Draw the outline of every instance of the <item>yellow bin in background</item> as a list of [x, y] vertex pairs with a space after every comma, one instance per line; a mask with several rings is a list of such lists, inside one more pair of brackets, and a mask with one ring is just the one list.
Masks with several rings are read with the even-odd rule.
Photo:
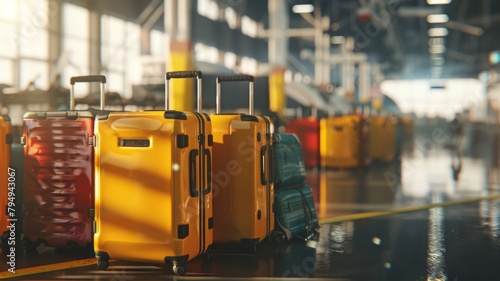
[[332, 117], [320, 120], [320, 150], [321, 166], [328, 168], [353, 168], [367, 165], [369, 162], [369, 156], [367, 151], [368, 131], [365, 117], [361, 115], [344, 115], [346, 116]]
[[369, 143], [370, 157], [372, 160], [376, 160], [384, 162], [390, 162], [395, 158], [396, 154], [396, 127], [398, 122], [396, 117], [390, 117], [374, 116], [369, 118], [370, 122], [370, 139]]

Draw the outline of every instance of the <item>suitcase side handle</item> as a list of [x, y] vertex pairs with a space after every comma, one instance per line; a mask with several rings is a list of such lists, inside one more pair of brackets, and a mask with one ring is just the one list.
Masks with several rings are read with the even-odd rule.
[[265, 145], [261, 147], [260, 156], [261, 167], [260, 171], [261, 183], [263, 185], [267, 185], [266, 172], [265, 174], [266, 168], [266, 166], [265, 157], [267, 149]]
[[194, 149], [196, 150], [191, 150], [189, 156], [189, 181], [190, 193], [191, 197], [197, 197], [199, 193], [197, 189], [197, 174], [196, 176], [197, 170], [196, 159], [199, 155], [198, 150]]
[[216, 114], [220, 114], [221, 98], [221, 82], [237, 82], [248, 81], [249, 83], [249, 115], [253, 115], [254, 107], [254, 77], [250, 75], [236, 75], [234, 76], [221, 76], [216, 78]]
[[104, 111], [105, 101], [105, 94], [106, 90], [105, 86], [106, 82], [106, 77], [103, 75], [88, 75], [86, 76], [79, 76], [71, 77], [70, 80], [71, 87], [70, 92], [70, 110], [74, 110], [75, 106], [74, 89], [76, 83], [86, 83], [99, 82], [100, 84], [100, 109]]
[[165, 88], [165, 110], [169, 110], [169, 102], [170, 90], [169, 83], [171, 79], [175, 79], [184, 78], [182, 79], [191, 78], [196, 78], [197, 84], [197, 111], [201, 113], [202, 111], [202, 71], [173, 71], [171, 72], [167, 72], [165, 76], [166, 83]]
[[204, 152], [205, 157], [207, 165], [207, 175], [206, 173], [207, 179], [207, 188], [203, 191], [204, 195], [208, 194], [211, 190], [212, 178], [211, 174], [212, 172], [212, 163], [211, 154], [209, 149], [205, 149]]

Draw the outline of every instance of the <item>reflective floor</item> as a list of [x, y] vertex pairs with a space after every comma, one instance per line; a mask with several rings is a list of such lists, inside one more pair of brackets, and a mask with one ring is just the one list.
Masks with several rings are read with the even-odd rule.
[[307, 247], [303, 242], [295, 242], [286, 246], [277, 246], [263, 242], [256, 255], [214, 253], [209, 259], [201, 257], [188, 263], [186, 276], [174, 276], [168, 266], [122, 262], [113, 262], [107, 271], [98, 271], [91, 251], [70, 251], [41, 247], [37, 256], [27, 256], [21, 251], [16, 251], [16, 274], [8, 272], [6, 253], [1, 254], [0, 277], [15, 280], [218, 280], [224, 278], [231, 280], [243, 279], [276, 280], [291, 278], [300, 280], [500, 280], [500, 169], [498, 165], [498, 129], [494, 126], [479, 124], [468, 127], [465, 136], [459, 140], [459, 149], [447, 136], [445, 128], [431, 127], [426, 122], [418, 131], [414, 144], [407, 147], [403, 155], [391, 163], [372, 163], [368, 169], [348, 170], [309, 170], [307, 182], [313, 189], [321, 222], [321, 235], [317, 249]]

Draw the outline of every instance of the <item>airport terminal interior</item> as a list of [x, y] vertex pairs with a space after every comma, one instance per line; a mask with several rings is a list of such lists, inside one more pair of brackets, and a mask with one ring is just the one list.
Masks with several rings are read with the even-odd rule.
[[0, 122], [0, 279], [15, 280], [330, 280], [459, 281], [500, 280], [500, 13], [499, 0], [18, 0], [0, 0]]

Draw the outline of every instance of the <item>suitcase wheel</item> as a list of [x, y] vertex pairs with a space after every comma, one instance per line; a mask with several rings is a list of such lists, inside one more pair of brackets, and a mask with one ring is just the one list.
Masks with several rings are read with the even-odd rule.
[[173, 274], [174, 273], [178, 275], [184, 275], [186, 272], [186, 267], [184, 265], [178, 264], [174, 264], [172, 267]]
[[22, 241], [22, 245], [25, 251], [26, 255], [30, 256], [34, 256], [38, 255], [38, 253], [37, 249], [40, 243], [40, 241], [32, 241], [28, 238], [24, 237]]
[[97, 261], [97, 266], [99, 270], [106, 270], [108, 268], [109, 264], [109, 260], [105, 259], [101, 259]]
[[306, 245], [307, 247], [315, 249], [317, 248], [318, 242], [315, 240], [310, 239], [312, 240], [307, 240]]
[[257, 247], [259, 242], [259, 238], [254, 239], [250, 239], [242, 238], [241, 241], [241, 245], [244, 252], [251, 254], [255, 254], [257, 251]]
[[288, 242], [287, 236], [286, 235], [283, 231], [275, 230], [271, 233], [270, 239], [271, 237], [271, 241], [277, 244], [278, 245], [283, 244]]

